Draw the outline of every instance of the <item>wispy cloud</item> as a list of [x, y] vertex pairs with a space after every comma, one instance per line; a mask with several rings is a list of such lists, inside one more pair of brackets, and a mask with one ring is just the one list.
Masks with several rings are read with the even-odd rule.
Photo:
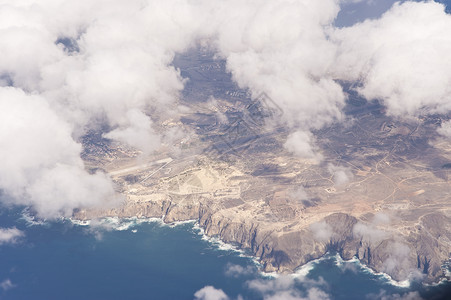
[[16, 243], [19, 239], [25, 236], [24, 232], [14, 227], [12, 228], [0, 228], [0, 245], [5, 244], [12, 244]]
[[250, 275], [256, 273], [257, 269], [255, 267], [249, 266], [244, 267], [240, 265], [234, 264], [227, 264], [225, 272], [225, 275], [231, 277], [238, 277]]
[[13, 284], [11, 280], [9, 279], [5, 279], [4, 281], [0, 282], [0, 288], [4, 290], [5, 291], [9, 290], [16, 287], [18, 285]]

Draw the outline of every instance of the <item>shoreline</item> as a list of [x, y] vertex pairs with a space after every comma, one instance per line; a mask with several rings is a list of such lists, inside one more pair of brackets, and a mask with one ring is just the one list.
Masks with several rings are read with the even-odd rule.
[[[93, 220], [81, 220], [70, 218], [65, 218], [74, 225], [83, 226], [98, 226], [102, 227], [109, 226], [113, 230], [121, 231], [130, 230], [135, 233], [136, 229], [131, 228], [146, 223], [157, 223], [161, 226], [172, 228], [186, 224], [193, 224], [192, 229], [200, 236], [202, 240], [206, 241], [219, 250], [224, 251], [232, 251], [236, 253], [241, 257], [249, 258], [257, 268], [259, 273], [262, 277], [273, 278], [278, 278], [281, 274], [274, 272], [265, 272], [261, 270], [261, 264], [257, 256], [247, 253], [237, 245], [227, 243], [215, 236], [208, 236], [199, 224], [198, 220], [194, 220], [177, 221], [169, 223], [164, 223], [164, 215], [160, 218], [146, 218], [130, 217], [126, 218], [114, 217], [109, 217], [101, 218], [96, 222], [100, 223], [91, 224]], [[334, 256], [337, 267], [345, 263], [354, 263], [364, 272], [379, 277], [391, 285], [400, 288], [408, 289], [414, 281], [408, 278], [401, 281], [397, 281], [387, 274], [383, 272], [378, 272], [364, 264], [355, 256], [348, 260], [344, 260], [337, 252]], [[310, 261], [303, 265], [298, 267], [294, 272], [286, 275], [297, 278], [306, 276], [314, 269], [315, 265], [331, 256], [331, 253], [327, 252], [319, 258]], [[431, 284], [420, 283], [425, 286], [437, 286], [451, 282], [448, 278], [442, 277], [439, 281]]]

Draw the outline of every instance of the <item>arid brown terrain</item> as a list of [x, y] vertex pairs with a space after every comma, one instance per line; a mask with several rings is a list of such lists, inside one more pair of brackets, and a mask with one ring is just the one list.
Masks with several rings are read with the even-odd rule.
[[[184, 99], [191, 110], [176, 120], [167, 120], [163, 126], [182, 126], [195, 134], [178, 140], [165, 150], [146, 156], [134, 150], [105, 139], [98, 133], [91, 133], [84, 138], [84, 160], [91, 170], [101, 169], [109, 173], [125, 196], [124, 204], [120, 207], [108, 210], [81, 210], [76, 213], [77, 218], [86, 219], [110, 216], [127, 217], [161, 217], [167, 223], [195, 219], [204, 228], [207, 235], [220, 237], [223, 241], [236, 244], [259, 258], [265, 271], [290, 272], [309, 261], [322, 256], [328, 251], [338, 251], [345, 260], [356, 257], [375, 270], [387, 273], [397, 280], [423, 276], [425, 282], [433, 282], [444, 276], [451, 250], [451, 142], [437, 135], [436, 129], [448, 116], [430, 115], [411, 120], [399, 121], [386, 116], [382, 105], [377, 102], [367, 102], [350, 93], [345, 112], [346, 120], [314, 132], [321, 159], [309, 160], [299, 158], [288, 152], [283, 146], [288, 134], [287, 130], [275, 124], [267, 125], [280, 113], [265, 95], [251, 101], [241, 90], [222, 84], [221, 88], [213, 86], [209, 92], [224, 95], [211, 108], [188, 86]], [[225, 67], [219, 63], [201, 62], [198, 67], [189, 66], [181, 70], [191, 77]]]

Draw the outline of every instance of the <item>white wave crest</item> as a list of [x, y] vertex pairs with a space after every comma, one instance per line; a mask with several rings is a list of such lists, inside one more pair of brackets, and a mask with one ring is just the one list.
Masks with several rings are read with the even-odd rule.
[[337, 254], [336, 259], [341, 261], [341, 263], [336, 263], [338, 267], [338, 265], [346, 263], [350, 263], [354, 264], [362, 270], [362, 272], [374, 275], [384, 280], [391, 285], [398, 287], [405, 288], [406, 288], [410, 287], [411, 283], [410, 279], [402, 280], [404, 281], [398, 281], [394, 280], [391, 276], [383, 272], [377, 272], [361, 262], [358, 258], [354, 256], [352, 259], [348, 260], [343, 260], [340, 255]]
[[38, 218], [30, 212], [29, 208], [25, 208], [21, 213], [21, 219], [25, 221], [27, 226], [29, 227], [32, 226], [41, 226], [47, 224], [46, 221], [46, 220]]
[[89, 226], [98, 228], [102, 228], [108, 230], [124, 231], [129, 230], [141, 224], [146, 223], [159, 223], [164, 224], [160, 218], [141, 218], [133, 217], [129, 218], [109, 217], [104, 218], [89, 220], [80, 220], [71, 218], [67, 219], [73, 224], [79, 226]]

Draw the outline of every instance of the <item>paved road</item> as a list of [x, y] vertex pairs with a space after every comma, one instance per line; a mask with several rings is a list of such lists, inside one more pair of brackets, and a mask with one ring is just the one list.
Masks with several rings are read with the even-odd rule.
[[112, 176], [120, 175], [129, 173], [135, 171], [142, 170], [150, 167], [154, 165], [164, 163], [165, 165], [173, 161], [173, 159], [171, 158], [166, 158], [164, 159], [159, 160], [151, 162], [150, 162], [135, 166], [110, 172], [108, 173]]

